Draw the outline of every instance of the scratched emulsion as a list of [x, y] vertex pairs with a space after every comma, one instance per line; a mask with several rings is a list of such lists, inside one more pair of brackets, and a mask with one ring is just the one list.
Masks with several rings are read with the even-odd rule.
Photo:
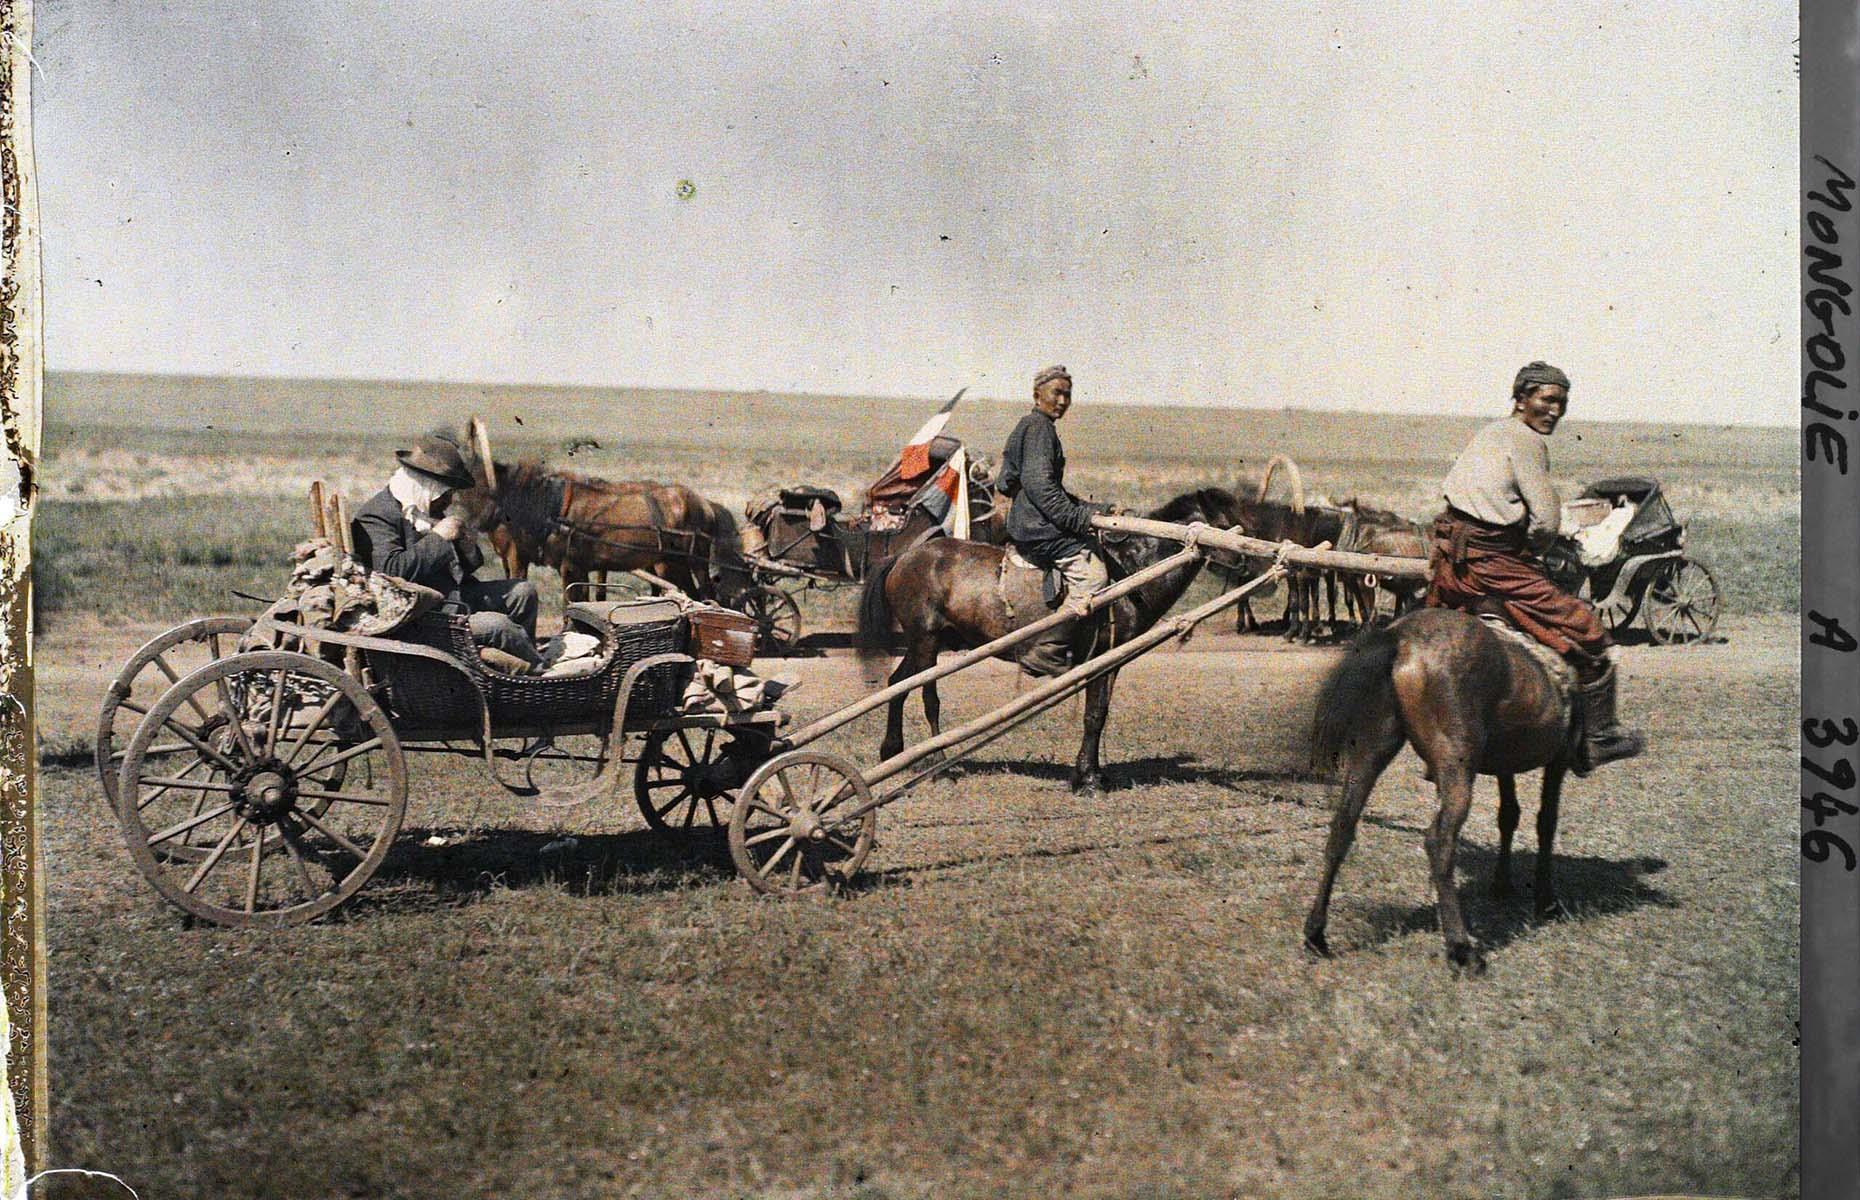
[[0, 192], [5, 202], [0, 237], [6, 272], [0, 287], [0, 646], [0, 864], [0, 1047], [4, 1048], [5, 1085], [0, 1097], [0, 1197], [24, 1195], [26, 1167], [43, 1165], [45, 1116], [44, 979], [41, 896], [37, 873], [30, 611], [30, 526], [40, 441], [41, 320], [37, 200], [32, 171], [29, 113], [31, 18], [29, 0], [0, 0]]

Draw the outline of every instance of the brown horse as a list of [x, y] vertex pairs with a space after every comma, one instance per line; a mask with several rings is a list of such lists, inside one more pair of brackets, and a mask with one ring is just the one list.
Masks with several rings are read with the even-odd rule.
[[[1392, 512], [1365, 505], [1351, 498], [1341, 503], [1343, 511], [1354, 516], [1345, 535], [1338, 543], [1337, 549], [1373, 555], [1426, 559], [1430, 551], [1430, 542], [1423, 527]], [[1399, 617], [1417, 606], [1426, 588], [1426, 580], [1403, 577], [1381, 578], [1372, 586], [1362, 574], [1344, 574], [1343, 579], [1353, 615], [1362, 626], [1373, 624], [1376, 618], [1378, 588], [1387, 589], [1394, 598], [1395, 615]]]
[[534, 460], [511, 464], [495, 462], [488, 483], [457, 494], [461, 509], [489, 535], [511, 578], [522, 578], [533, 563], [558, 569], [565, 588], [587, 580], [591, 572], [642, 569], [659, 576], [693, 597], [707, 600], [718, 594], [719, 582], [712, 572], [734, 577], [742, 570], [739, 530], [731, 513], [685, 486], [652, 481], [612, 482], [576, 473], [555, 471]]
[[[1003, 547], [943, 538], [920, 544], [870, 573], [861, 596], [858, 642], [861, 658], [875, 658], [885, 649], [894, 623], [904, 631], [905, 654], [890, 677], [894, 683], [933, 665], [940, 651], [974, 648], [1051, 614], [1041, 600], [1038, 573], [1010, 568], [1003, 576]], [[1072, 662], [1082, 662], [1106, 631], [1114, 644], [1136, 636], [1154, 625], [1189, 587], [1203, 563], [1198, 558], [1157, 578], [1112, 605], [1108, 632], [1103, 622], [1079, 621], [1073, 636]], [[1103, 786], [1099, 750], [1115, 677], [1112, 671], [1087, 685], [1083, 737], [1070, 779], [1073, 792], [1093, 792]], [[1228, 526], [1234, 523], [1235, 497], [1212, 488], [1180, 495], [1148, 516], [1158, 520]], [[1104, 538], [1103, 548], [1113, 579], [1127, 576], [1177, 551], [1177, 547], [1152, 538]], [[879, 757], [887, 759], [904, 750], [903, 713], [906, 696], [892, 700]], [[923, 709], [933, 735], [940, 733], [940, 703], [934, 682], [921, 689]], [[1018, 646], [998, 656], [1012, 659]]]
[[1542, 921], [1561, 912], [1552, 883], [1552, 851], [1562, 782], [1571, 762], [1574, 726], [1563, 687], [1525, 646], [1495, 632], [1472, 614], [1425, 608], [1359, 636], [1322, 686], [1316, 715], [1315, 761], [1338, 768], [1339, 787], [1318, 893], [1304, 925], [1304, 944], [1312, 954], [1330, 956], [1324, 930], [1333, 886], [1374, 783], [1406, 742], [1422, 759], [1438, 793], [1441, 809], [1424, 837], [1449, 964], [1476, 974], [1485, 970], [1485, 957], [1465, 926], [1454, 884], [1454, 860], [1460, 831], [1472, 804], [1475, 775], [1495, 775], [1499, 783], [1499, 855], [1491, 886], [1494, 897], [1509, 899], [1512, 838], [1519, 820], [1515, 775], [1542, 768], [1542, 795], [1537, 817], [1536, 916]]

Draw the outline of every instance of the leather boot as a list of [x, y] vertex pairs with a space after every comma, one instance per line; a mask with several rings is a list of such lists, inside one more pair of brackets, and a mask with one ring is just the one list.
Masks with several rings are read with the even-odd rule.
[[1022, 672], [1033, 677], [1058, 677], [1072, 668], [1070, 642], [1077, 622], [1065, 621], [1046, 631], [1024, 647], [1019, 661]]
[[1616, 695], [1617, 673], [1613, 663], [1603, 658], [1581, 672], [1579, 682], [1584, 712], [1583, 733], [1572, 768], [1579, 775], [1586, 775], [1596, 767], [1609, 762], [1635, 757], [1644, 752], [1645, 739], [1639, 732], [1619, 727], [1616, 715]]

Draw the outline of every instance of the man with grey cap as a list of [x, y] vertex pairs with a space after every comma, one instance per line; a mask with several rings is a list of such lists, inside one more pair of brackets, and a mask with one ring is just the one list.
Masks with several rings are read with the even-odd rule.
[[445, 596], [448, 610], [467, 614], [474, 641], [513, 656], [534, 667], [541, 659], [534, 642], [539, 600], [537, 588], [526, 580], [477, 580], [472, 574], [483, 564], [474, 529], [459, 513], [445, 511], [452, 491], [475, 485], [457, 446], [444, 437], [421, 437], [413, 449], [396, 451], [400, 465], [385, 488], [359, 508], [350, 523], [357, 558], [368, 568], [433, 589]]
[[1609, 634], [1592, 607], [1561, 589], [1549, 578], [1538, 555], [1558, 534], [1561, 505], [1549, 471], [1548, 442], [1567, 409], [1570, 381], [1566, 373], [1540, 360], [1524, 366], [1514, 379], [1512, 416], [1483, 426], [1449, 472], [1442, 486], [1448, 509], [1436, 519], [1428, 606], [1473, 610], [1492, 605], [1527, 634], [1561, 654], [1575, 666], [1583, 698], [1584, 736], [1573, 767], [1582, 775], [1595, 766], [1641, 754], [1645, 741], [1639, 733], [1622, 729], [1616, 722], [1616, 677]]
[[[1108, 583], [1108, 570], [1095, 544], [1091, 516], [1110, 511], [1109, 506], [1081, 501], [1064, 488], [1065, 455], [1055, 426], [1072, 404], [1072, 379], [1064, 366], [1050, 366], [1034, 376], [1034, 409], [1019, 421], [1006, 442], [996, 487], [1013, 499], [1005, 531], [1023, 558], [1037, 566], [1054, 570], [1063, 577], [1071, 604]], [[1021, 659], [1022, 670], [1033, 675], [1060, 675], [1069, 669], [1077, 622], [1064, 622], [1025, 647]]]

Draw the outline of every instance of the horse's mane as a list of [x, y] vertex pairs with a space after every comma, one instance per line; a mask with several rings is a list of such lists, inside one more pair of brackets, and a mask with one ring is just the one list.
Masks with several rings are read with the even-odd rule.
[[1220, 513], [1233, 511], [1238, 503], [1231, 493], [1217, 487], [1210, 487], [1182, 493], [1148, 514], [1150, 519], [1178, 523], [1184, 522], [1185, 517], [1199, 519]]

